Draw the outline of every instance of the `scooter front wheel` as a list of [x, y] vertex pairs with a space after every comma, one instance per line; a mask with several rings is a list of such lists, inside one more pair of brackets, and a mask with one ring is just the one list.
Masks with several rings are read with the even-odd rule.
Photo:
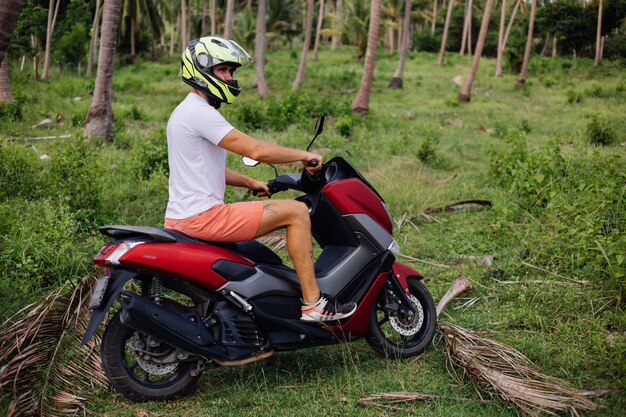
[[410, 295], [409, 295], [415, 314], [409, 314], [401, 308], [397, 299], [387, 291], [387, 285], [383, 286], [371, 311], [367, 341], [374, 350], [383, 356], [396, 359], [406, 358], [420, 354], [431, 344], [434, 335], [436, 324], [436, 311], [434, 302], [428, 290], [422, 283], [415, 279], [409, 279], [408, 284]]
[[152, 354], [156, 358], [167, 356], [174, 348], [161, 342], [157, 345], [156, 349], [147, 347], [154, 339], [122, 324], [119, 312], [112, 317], [108, 324], [103, 335], [101, 347], [101, 358], [104, 371], [115, 390], [124, 396], [136, 402], [156, 401], [165, 400], [181, 397], [191, 391], [197, 382], [199, 377], [191, 374], [196, 362], [181, 362], [161, 363], [152, 359]]

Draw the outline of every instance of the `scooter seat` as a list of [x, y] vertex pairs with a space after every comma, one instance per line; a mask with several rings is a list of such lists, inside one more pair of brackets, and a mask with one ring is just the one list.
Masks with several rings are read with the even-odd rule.
[[156, 242], [178, 242], [202, 244], [206, 244], [223, 248], [236, 253], [256, 263], [272, 265], [282, 265], [282, 259], [266, 246], [255, 240], [243, 242], [228, 243], [207, 241], [188, 236], [180, 232], [169, 229], [139, 226], [113, 225], [99, 227], [100, 232], [105, 235], [117, 239], [148, 238]]

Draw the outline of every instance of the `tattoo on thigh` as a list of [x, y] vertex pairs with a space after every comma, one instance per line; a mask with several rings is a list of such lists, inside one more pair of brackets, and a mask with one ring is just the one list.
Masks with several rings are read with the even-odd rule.
[[312, 249], [310, 251], [310, 258], [313, 259], [314, 259], [314, 253]]
[[275, 203], [268, 203], [264, 205], [263, 210], [266, 212], [272, 213], [274, 214], [278, 212], [272, 207], [275, 206]]

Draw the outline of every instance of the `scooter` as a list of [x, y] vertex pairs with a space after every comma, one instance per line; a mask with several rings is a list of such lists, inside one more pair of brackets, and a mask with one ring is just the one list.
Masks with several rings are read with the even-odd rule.
[[[104, 244], [92, 262], [106, 268], [106, 274], [96, 281], [89, 304], [92, 315], [82, 343], [91, 339], [115, 300], [120, 307], [107, 324], [101, 339], [101, 358], [104, 371], [115, 390], [135, 402], [166, 400], [184, 396], [192, 390], [203, 371], [211, 367], [241, 365], [267, 358], [277, 352], [353, 341], [364, 337], [375, 351], [388, 358], [406, 358], [420, 354], [431, 344], [436, 325], [435, 305], [420, 273], [395, 260], [400, 248], [392, 236], [392, 221], [383, 199], [361, 174], [342, 157], [334, 157], [313, 174], [307, 172], [278, 175], [267, 184], [272, 194], [291, 189], [303, 194], [296, 198], [309, 206], [313, 236], [322, 250], [314, 264], [319, 289], [342, 303], [352, 301], [358, 303], [354, 314], [340, 321], [314, 323], [301, 321], [301, 293], [296, 271], [284, 264], [277, 254], [257, 241], [222, 243], [202, 241], [168, 229], [116, 225], [100, 227], [100, 232], [114, 240]], [[319, 118], [308, 150], [323, 129], [324, 118]], [[244, 158], [247, 165], [259, 164]]]

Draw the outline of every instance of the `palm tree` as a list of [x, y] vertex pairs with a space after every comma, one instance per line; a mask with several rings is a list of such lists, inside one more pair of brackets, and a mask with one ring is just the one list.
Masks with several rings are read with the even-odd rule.
[[371, 90], [375, 65], [376, 53], [380, 23], [380, 18], [381, 0], [371, 0], [370, 12], [371, 10], [370, 18], [367, 47], [365, 58], [363, 74], [359, 90], [352, 104], [351, 108], [354, 113], [365, 114], [369, 113], [369, 98]]
[[318, 19], [314, 44], [313, 53], [313, 60], [316, 61], [317, 59], [320, 40], [322, 27], [324, 16], [324, 0], [320, 0], [320, 4], [318, 14]]
[[108, 141], [113, 141], [113, 123], [112, 98], [112, 80], [114, 65], [114, 61], [115, 45], [121, 13], [122, 0], [105, 0], [104, 6], [100, 48], [98, 62], [99, 62], [92, 102], [85, 121], [84, 126], [86, 135], [90, 137], [101, 137]]
[[310, 45], [312, 28], [312, 24], [314, 11], [314, 0], [308, 0], [308, 4], [305, 27], [305, 36], [304, 43], [302, 49], [301, 57], [297, 74], [295, 79], [292, 84], [292, 89], [297, 90], [304, 80], [308, 50]]
[[344, 25], [344, 31], [347, 35], [351, 44], [357, 46], [358, 56], [359, 59], [363, 58], [366, 52], [368, 31], [370, 16], [370, 11], [366, 0], [351, 0], [346, 2], [345, 7], [346, 13], [346, 17]]
[[602, 21], [602, 17], [603, 1], [599, 0], [597, 24], [596, 45], [596, 50], [594, 63], [594, 67], [598, 67], [601, 59], [602, 52], [601, 43]]
[[537, 5], [537, 0], [532, 0], [531, 7], [531, 11], [526, 44], [524, 56], [520, 73], [520, 77], [515, 86], [515, 88], [521, 88], [526, 80], [526, 73], [531, 52], [533, 39], [534, 27]]
[[479, 34], [469, 75], [461, 91], [458, 96], [458, 101], [462, 103], [470, 102], [471, 97], [471, 92], [474, 79], [478, 69], [479, 63], [481, 57], [485, 42], [492, 10], [494, 0], [487, 0], [484, 11]]
[[448, 31], [452, 13], [452, 11], [454, 4], [454, 0], [450, 0], [448, 6], [446, 17], [444, 24], [442, 39], [439, 56], [437, 63], [439, 65], [443, 65], [444, 60], [444, 56], [447, 40]]
[[59, 7], [61, 0], [49, 0], [48, 20], [47, 25], [46, 40], [44, 56], [44, 65], [42, 74], [41, 79], [47, 81], [48, 78], [51, 49], [52, 36], [58, 13]]
[[257, 15], [256, 29], [255, 46], [256, 76], [258, 94], [262, 97], [268, 94], [268, 86], [266, 81], [264, 72], [266, 41], [266, 0], [259, 0]]
[[332, 48], [334, 50], [338, 48], [341, 42], [341, 38], [340, 29], [342, 25], [343, 17], [343, 0], [335, 0], [335, 9], [333, 15], [333, 25]]
[[435, 36], [435, 31], [437, 18], [438, 10], [438, 0], [433, 0], [433, 13], [431, 27], [431, 35]]
[[403, 20], [402, 31], [403, 31], [400, 45], [399, 58], [399, 62], [393, 77], [390, 81], [388, 87], [391, 88], [403, 88], [403, 73], [408, 49], [409, 45], [410, 33], [411, 11], [411, 0], [405, 0], [404, 18]]
[[226, 5], [226, 13], [224, 25], [224, 35], [223, 35], [225, 39], [232, 39], [233, 28], [234, 18], [234, 14], [235, 0], [227, 0]]
[[93, 73], [93, 69], [94, 61], [96, 61], [95, 51], [96, 51], [99, 28], [101, 5], [101, 0], [96, 0], [96, 7], [94, 15], [94, 20], [92, 26], [92, 37], [90, 43], [86, 73], [86, 77], [91, 77]]
[[473, 0], [467, 0], [465, 7], [465, 14], [460, 51], [460, 55], [463, 56], [466, 49], [471, 56], [472, 53], [471, 45], [472, 41], [471, 38], [472, 14]]
[[[503, 73], [502, 69], [502, 65], [503, 53], [506, 48], [506, 46], [512, 27], [513, 22], [519, 9], [522, 0], [517, 0], [508, 23], [506, 31], [502, 40], [498, 42], [498, 51], [496, 67], [496, 76], [501, 77]], [[505, 1], [503, 0], [503, 5]]]
[[0, 102], [13, 101], [13, 96], [10, 88], [8, 72], [8, 61], [6, 57], [9, 44], [15, 26], [24, 3], [24, 0], [3, 0], [0, 4]]

